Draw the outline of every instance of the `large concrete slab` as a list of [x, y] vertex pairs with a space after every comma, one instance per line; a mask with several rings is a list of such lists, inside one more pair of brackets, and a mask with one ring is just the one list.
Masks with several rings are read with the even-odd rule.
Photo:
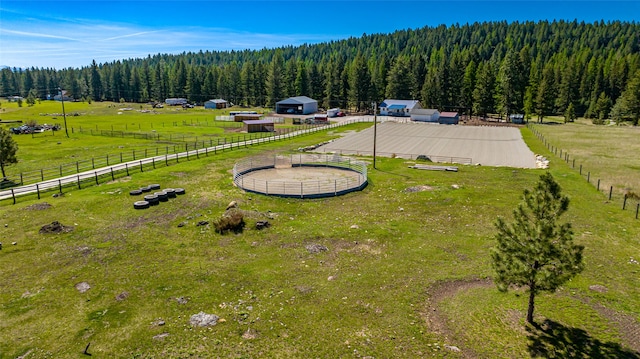
[[[415, 158], [419, 155], [427, 155], [435, 161], [479, 164], [489, 166], [504, 166], [520, 168], [536, 168], [535, 156], [525, 143], [518, 128], [512, 127], [472, 126], [444, 125], [417, 122], [399, 123], [391, 121], [377, 124], [376, 155], [388, 157], [392, 156], [406, 158]], [[319, 151], [346, 154], [372, 155], [374, 131], [373, 127], [359, 132], [348, 134], [344, 137], [318, 148]]]

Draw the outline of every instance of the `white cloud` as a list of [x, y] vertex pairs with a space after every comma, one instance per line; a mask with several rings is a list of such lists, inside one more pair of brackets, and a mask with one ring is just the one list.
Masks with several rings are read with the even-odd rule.
[[137, 26], [97, 22], [91, 23], [84, 20], [71, 22], [39, 21], [19, 23], [4, 22], [0, 34], [0, 66], [21, 67], [61, 68], [89, 66], [94, 59], [99, 63], [132, 58], [143, 58], [150, 54], [214, 51], [258, 49], [317, 42], [335, 39], [316, 35], [294, 34], [283, 35], [242, 32], [220, 28], [189, 27], [171, 28], [146, 28]]

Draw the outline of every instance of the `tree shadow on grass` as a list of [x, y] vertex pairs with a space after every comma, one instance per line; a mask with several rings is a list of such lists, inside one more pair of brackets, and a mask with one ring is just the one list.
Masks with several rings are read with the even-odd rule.
[[590, 336], [586, 331], [576, 328], [566, 327], [556, 321], [546, 320], [542, 323], [527, 327], [529, 341], [528, 348], [531, 357], [556, 358], [606, 358], [617, 359], [621, 358], [640, 359], [640, 353], [623, 348], [618, 343], [608, 342], [603, 342]]

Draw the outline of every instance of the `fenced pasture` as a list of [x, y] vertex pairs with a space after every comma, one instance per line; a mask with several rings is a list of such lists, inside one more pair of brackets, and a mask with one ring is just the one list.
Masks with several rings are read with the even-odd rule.
[[569, 154], [571, 163], [575, 163], [578, 170], [581, 163], [584, 176], [590, 173], [591, 179], [601, 179], [601, 188], [608, 189], [612, 186], [619, 195], [628, 190], [640, 193], [640, 163], [637, 155], [640, 151], [640, 127], [624, 126], [600, 126], [591, 124], [589, 120], [579, 120], [573, 123], [566, 123], [548, 122], [541, 124], [530, 124], [540, 136], [540, 140], [549, 146], [553, 146], [553, 152], [559, 156]]
[[636, 155], [640, 149], [640, 145], [637, 140], [640, 135], [640, 128], [631, 127], [595, 126], [583, 120], [575, 123], [562, 124], [557, 122], [549, 122], [545, 124], [528, 124], [533, 133], [553, 155], [556, 161], [564, 161], [575, 171], [589, 183], [605, 195], [608, 201], [614, 201], [624, 210], [630, 210], [635, 213], [636, 220], [640, 215], [640, 178], [638, 174], [640, 169]]
[[[151, 109], [151, 105], [129, 104], [65, 102], [68, 130], [71, 138], [66, 138], [64, 130], [13, 136], [19, 146], [18, 163], [7, 168], [7, 176], [12, 183], [25, 184], [60, 176], [64, 176], [118, 163], [136, 160], [145, 157], [176, 153], [260, 138], [290, 133], [298, 130], [312, 128], [311, 125], [293, 125], [290, 119], [277, 127], [275, 133], [241, 133], [243, 123], [216, 121], [215, 117], [230, 110], [216, 110], [171, 108]], [[44, 101], [34, 106], [18, 108], [16, 103], [2, 103], [1, 120], [6, 121], [32, 121], [63, 124], [60, 102]], [[12, 123], [2, 124], [6, 127], [14, 127], [20, 124]]]

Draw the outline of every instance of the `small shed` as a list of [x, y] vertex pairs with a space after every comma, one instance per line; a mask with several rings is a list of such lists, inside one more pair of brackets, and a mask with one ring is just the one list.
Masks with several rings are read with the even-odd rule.
[[314, 117], [314, 121], [317, 123], [324, 123], [328, 122], [328, 116], [325, 114], [315, 114]]
[[337, 116], [340, 111], [340, 109], [338, 108], [333, 108], [328, 110], [327, 111], [327, 116], [330, 117], [337, 117]]
[[525, 119], [523, 114], [510, 114], [509, 117], [510, 121], [515, 124], [523, 124], [525, 123]]
[[259, 132], [274, 132], [274, 122], [271, 120], [244, 120], [243, 123], [244, 128], [248, 133]]
[[280, 101], [276, 103], [276, 113], [281, 114], [310, 114], [314, 113], [318, 111], [318, 105], [317, 100], [312, 99], [306, 96], [296, 96], [298, 97], [293, 97]]
[[187, 104], [188, 102], [186, 98], [167, 98], [164, 102], [168, 105], [175, 106], [179, 106]]
[[407, 100], [385, 99], [379, 106], [380, 115], [387, 116], [410, 117], [410, 112], [415, 109], [420, 109], [422, 108], [418, 100]]
[[246, 113], [238, 113], [234, 115], [233, 114], [234, 121], [237, 122], [243, 122], [246, 120], [260, 120], [262, 116], [262, 114]]
[[438, 122], [440, 115], [439, 111], [435, 109], [413, 109], [410, 113], [411, 120], [415, 121], [426, 122], [434, 122], [434, 123]]
[[459, 122], [459, 114], [456, 112], [441, 112], [438, 121], [438, 123], [443, 124], [458, 124]]
[[226, 100], [222, 99], [213, 99], [205, 102], [204, 107], [206, 109], [221, 109], [226, 108], [228, 107], [228, 103]]

